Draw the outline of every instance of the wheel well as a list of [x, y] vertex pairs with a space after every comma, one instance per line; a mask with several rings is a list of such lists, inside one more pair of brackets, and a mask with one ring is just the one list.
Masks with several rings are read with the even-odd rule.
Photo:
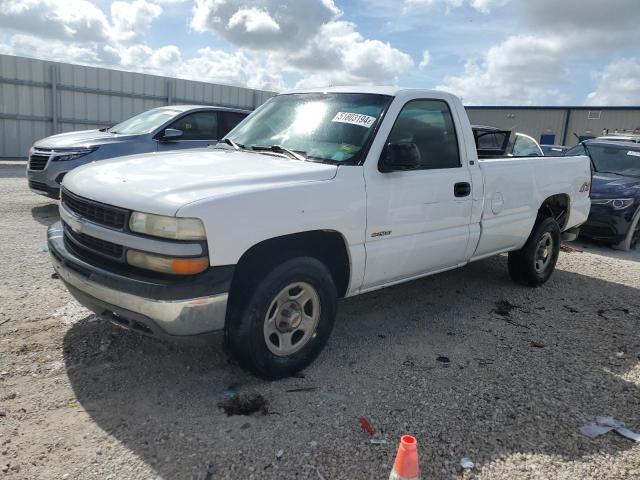
[[330, 271], [340, 298], [346, 294], [350, 276], [350, 263], [346, 244], [341, 234], [335, 231], [318, 230], [293, 234], [272, 238], [258, 243], [245, 252], [238, 262], [231, 285], [231, 295], [235, 297], [234, 292], [245, 291], [264, 274], [283, 261], [296, 256], [310, 256], [316, 258], [325, 264]]
[[561, 232], [567, 223], [569, 215], [570, 200], [568, 194], [556, 194], [545, 199], [538, 211], [538, 220], [549, 217], [554, 218], [560, 227]]

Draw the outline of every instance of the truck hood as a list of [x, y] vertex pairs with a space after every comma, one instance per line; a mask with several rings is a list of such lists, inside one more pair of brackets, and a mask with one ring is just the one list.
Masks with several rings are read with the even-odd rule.
[[247, 191], [269, 188], [289, 183], [310, 182], [328, 180], [334, 177], [338, 166], [297, 160], [272, 155], [205, 148], [185, 151], [177, 151], [162, 153], [148, 153], [91, 163], [73, 170], [64, 177], [63, 186], [77, 195], [108, 204], [134, 210], [165, 215], [174, 215], [178, 209], [192, 202], [210, 198], [234, 195]]
[[34, 147], [46, 149], [66, 148], [89, 147], [110, 143], [118, 143], [135, 137], [138, 135], [131, 135], [117, 134], [96, 130], [84, 130], [59, 134], [47, 137], [34, 143]]
[[594, 172], [592, 180], [591, 198], [620, 198], [623, 196], [636, 197], [640, 197], [640, 178], [631, 176], [626, 176], [603, 172]]

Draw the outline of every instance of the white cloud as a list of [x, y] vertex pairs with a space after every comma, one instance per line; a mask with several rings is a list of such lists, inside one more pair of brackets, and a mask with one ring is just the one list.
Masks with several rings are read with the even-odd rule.
[[108, 38], [109, 23], [104, 13], [89, 1], [83, 0], [67, 0], [63, 1], [49, 0], [0, 0], [0, 28], [6, 31], [22, 32], [28, 34], [36, 33], [41, 37], [64, 40], [81, 41], [101, 41]]
[[472, 7], [480, 12], [487, 14], [490, 13], [490, 10], [496, 7], [501, 7], [505, 5], [511, 1], [509, 0], [470, 0], [469, 3]]
[[94, 44], [75, 44], [53, 39], [44, 39], [28, 35], [18, 34], [14, 34], [7, 42], [0, 43], [0, 53], [12, 55], [19, 55], [38, 58], [49, 59], [62, 62], [72, 63], [97, 64], [102, 62], [101, 56]]
[[418, 66], [421, 70], [425, 68], [430, 64], [431, 60], [431, 56], [429, 51], [428, 50], [424, 50], [422, 58]]
[[228, 28], [232, 30], [237, 28], [244, 29], [245, 32], [251, 34], [257, 34], [264, 33], [271, 34], [280, 31], [280, 27], [278, 24], [266, 11], [255, 8], [247, 8], [236, 11], [229, 20], [228, 24]]
[[[399, 75], [412, 66], [413, 62], [410, 56], [387, 43], [363, 37], [354, 23], [339, 20], [342, 13], [332, 0], [256, 0], [250, 9], [243, 0], [196, 0], [191, 25], [197, 31], [208, 31], [221, 36], [240, 49], [246, 59], [254, 60], [254, 68], [258, 71], [274, 70], [291, 74], [300, 79], [295, 86], [323, 86], [348, 83], [371, 83], [384, 84], [395, 83]], [[264, 81], [272, 82], [273, 78], [261, 76]], [[254, 54], [265, 50], [263, 55]]]
[[[279, 70], [268, 67], [268, 60], [264, 58], [258, 58], [242, 51], [231, 53], [206, 47], [199, 50], [196, 56], [182, 63], [176, 68], [175, 73], [178, 77], [218, 83], [238, 85], [253, 88], [275, 90], [282, 90], [286, 88], [283, 78]], [[259, 53], [254, 55], [264, 55]]]
[[0, 0], [0, 27], [7, 31], [78, 43], [99, 42], [103, 43], [116, 42], [139, 42], [145, 39], [152, 21], [162, 13], [162, 8], [145, 0], [134, 0], [133, 2], [115, 1], [111, 4], [111, 18], [91, 2], [84, 0]]
[[139, 42], [145, 40], [150, 29], [151, 24], [153, 20], [160, 16], [163, 10], [162, 7], [144, 0], [136, 0], [130, 3], [122, 1], [114, 1], [111, 5], [111, 11], [112, 25], [110, 29], [110, 35], [112, 40], [118, 42]]
[[460, 96], [466, 104], [529, 104], [558, 103], [564, 100], [559, 89], [567, 74], [563, 59], [562, 43], [555, 37], [542, 38], [535, 36], [512, 36], [499, 45], [491, 47], [483, 59], [468, 61], [461, 75], [445, 77], [444, 82], [436, 88], [454, 93]]
[[417, 9], [439, 7], [443, 6], [448, 10], [461, 7], [465, 4], [482, 13], [489, 13], [491, 8], [496, 7], [503, 6], [511, 0], [404, 0], [403, 9], [405, 13]]
[[605, 67], [603, 71], [596, 74], [597, 82], [596, 89], [587, 96], [587, 104], [592, 105], [640, 105], [640, 64], [637, 59], [626, 58], [613, 61]]
[[221, 36], [236, 46], [256, 50], [291, 50], [304, 45], [318, 33], [322, 25], [339, 17], [342, 13], [331, 0], [254, 0], [249, 8], [246, 0], [196, 0], [191, 21], [191, 27], [200, 32], [211, 32]]
[[[527, 1], [521, 0], [517, 5], [522, 21], [532, 28], [533, 34], [512, 36], [493, 46], [479, 59], [467, 59], [463, 74], [446, 77], [439, 87], [461, 95], [467, 103], [556, 104], [565, 102], [568, 97], [561, 94], [568, 72], [568, 66], [574, 58], [584, 61], [612, 52], [637, 51], [637, 45], [640, 40], [640, 11], [637, 0], [617, 0], [613, 2], [603, 2], [599, 0], [545, 0]], [[614, 83], [615, 75], [606, 68], [598, 78], [602, 85], [617, 84], [617, 91], [625, 90], [621, 86], [632, 84], [633, 78]], [[622, 100], [619, 95], [606, 96], [601, 85], [591, 94], [593, 98]], [[496, 2], [481, 0], [472, 0], [480, 11], [483, 4]], [[624, 72], [633, 70], [627, 63], [622, 65]], [[576, 75], [585, 75], [581, 70]]]

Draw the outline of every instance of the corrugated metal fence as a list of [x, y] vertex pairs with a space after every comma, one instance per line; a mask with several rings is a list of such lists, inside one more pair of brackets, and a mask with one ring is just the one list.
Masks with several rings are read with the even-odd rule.
[[26, 158], [28, 150], [35, 140], [57, 133], [110, 126], [148, 109], [171, 104], [204, 104], [248, 108], [253, 109], [275, 94], [272, 92], [129, 72], [61, 63], [4, 55], [0, 55], [0, 158]]

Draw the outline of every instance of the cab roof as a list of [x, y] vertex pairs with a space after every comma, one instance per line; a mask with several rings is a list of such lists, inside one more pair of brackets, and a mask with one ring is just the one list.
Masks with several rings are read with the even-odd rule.
[[222, 111], [226, 111], [248, 113], [253, 110], [247, 108], [247, 109], [231, 107], [227, 107], [212, 105], [192, 105], [194, 104], [185, 105], [179, 104], [181, 105], [169, 105], [155, 108], [158, 110], [169, 110], [183, 112], [192, 110], [196, 111], [205, 109], [209, 110], [210, 109]]
[[403, 92], [421, 92], [425, 94], [434, 93], [441, 95], [447, 92], [441, 91], [412, 88], [408, 88], [393, 86], [332, 86], [334, 87], [308, 88], [296, 89], [284, 92], [284, 94], [299, 93], [322, 93], [326, 92], [376, 94], [391, 96], [396, 96]]

